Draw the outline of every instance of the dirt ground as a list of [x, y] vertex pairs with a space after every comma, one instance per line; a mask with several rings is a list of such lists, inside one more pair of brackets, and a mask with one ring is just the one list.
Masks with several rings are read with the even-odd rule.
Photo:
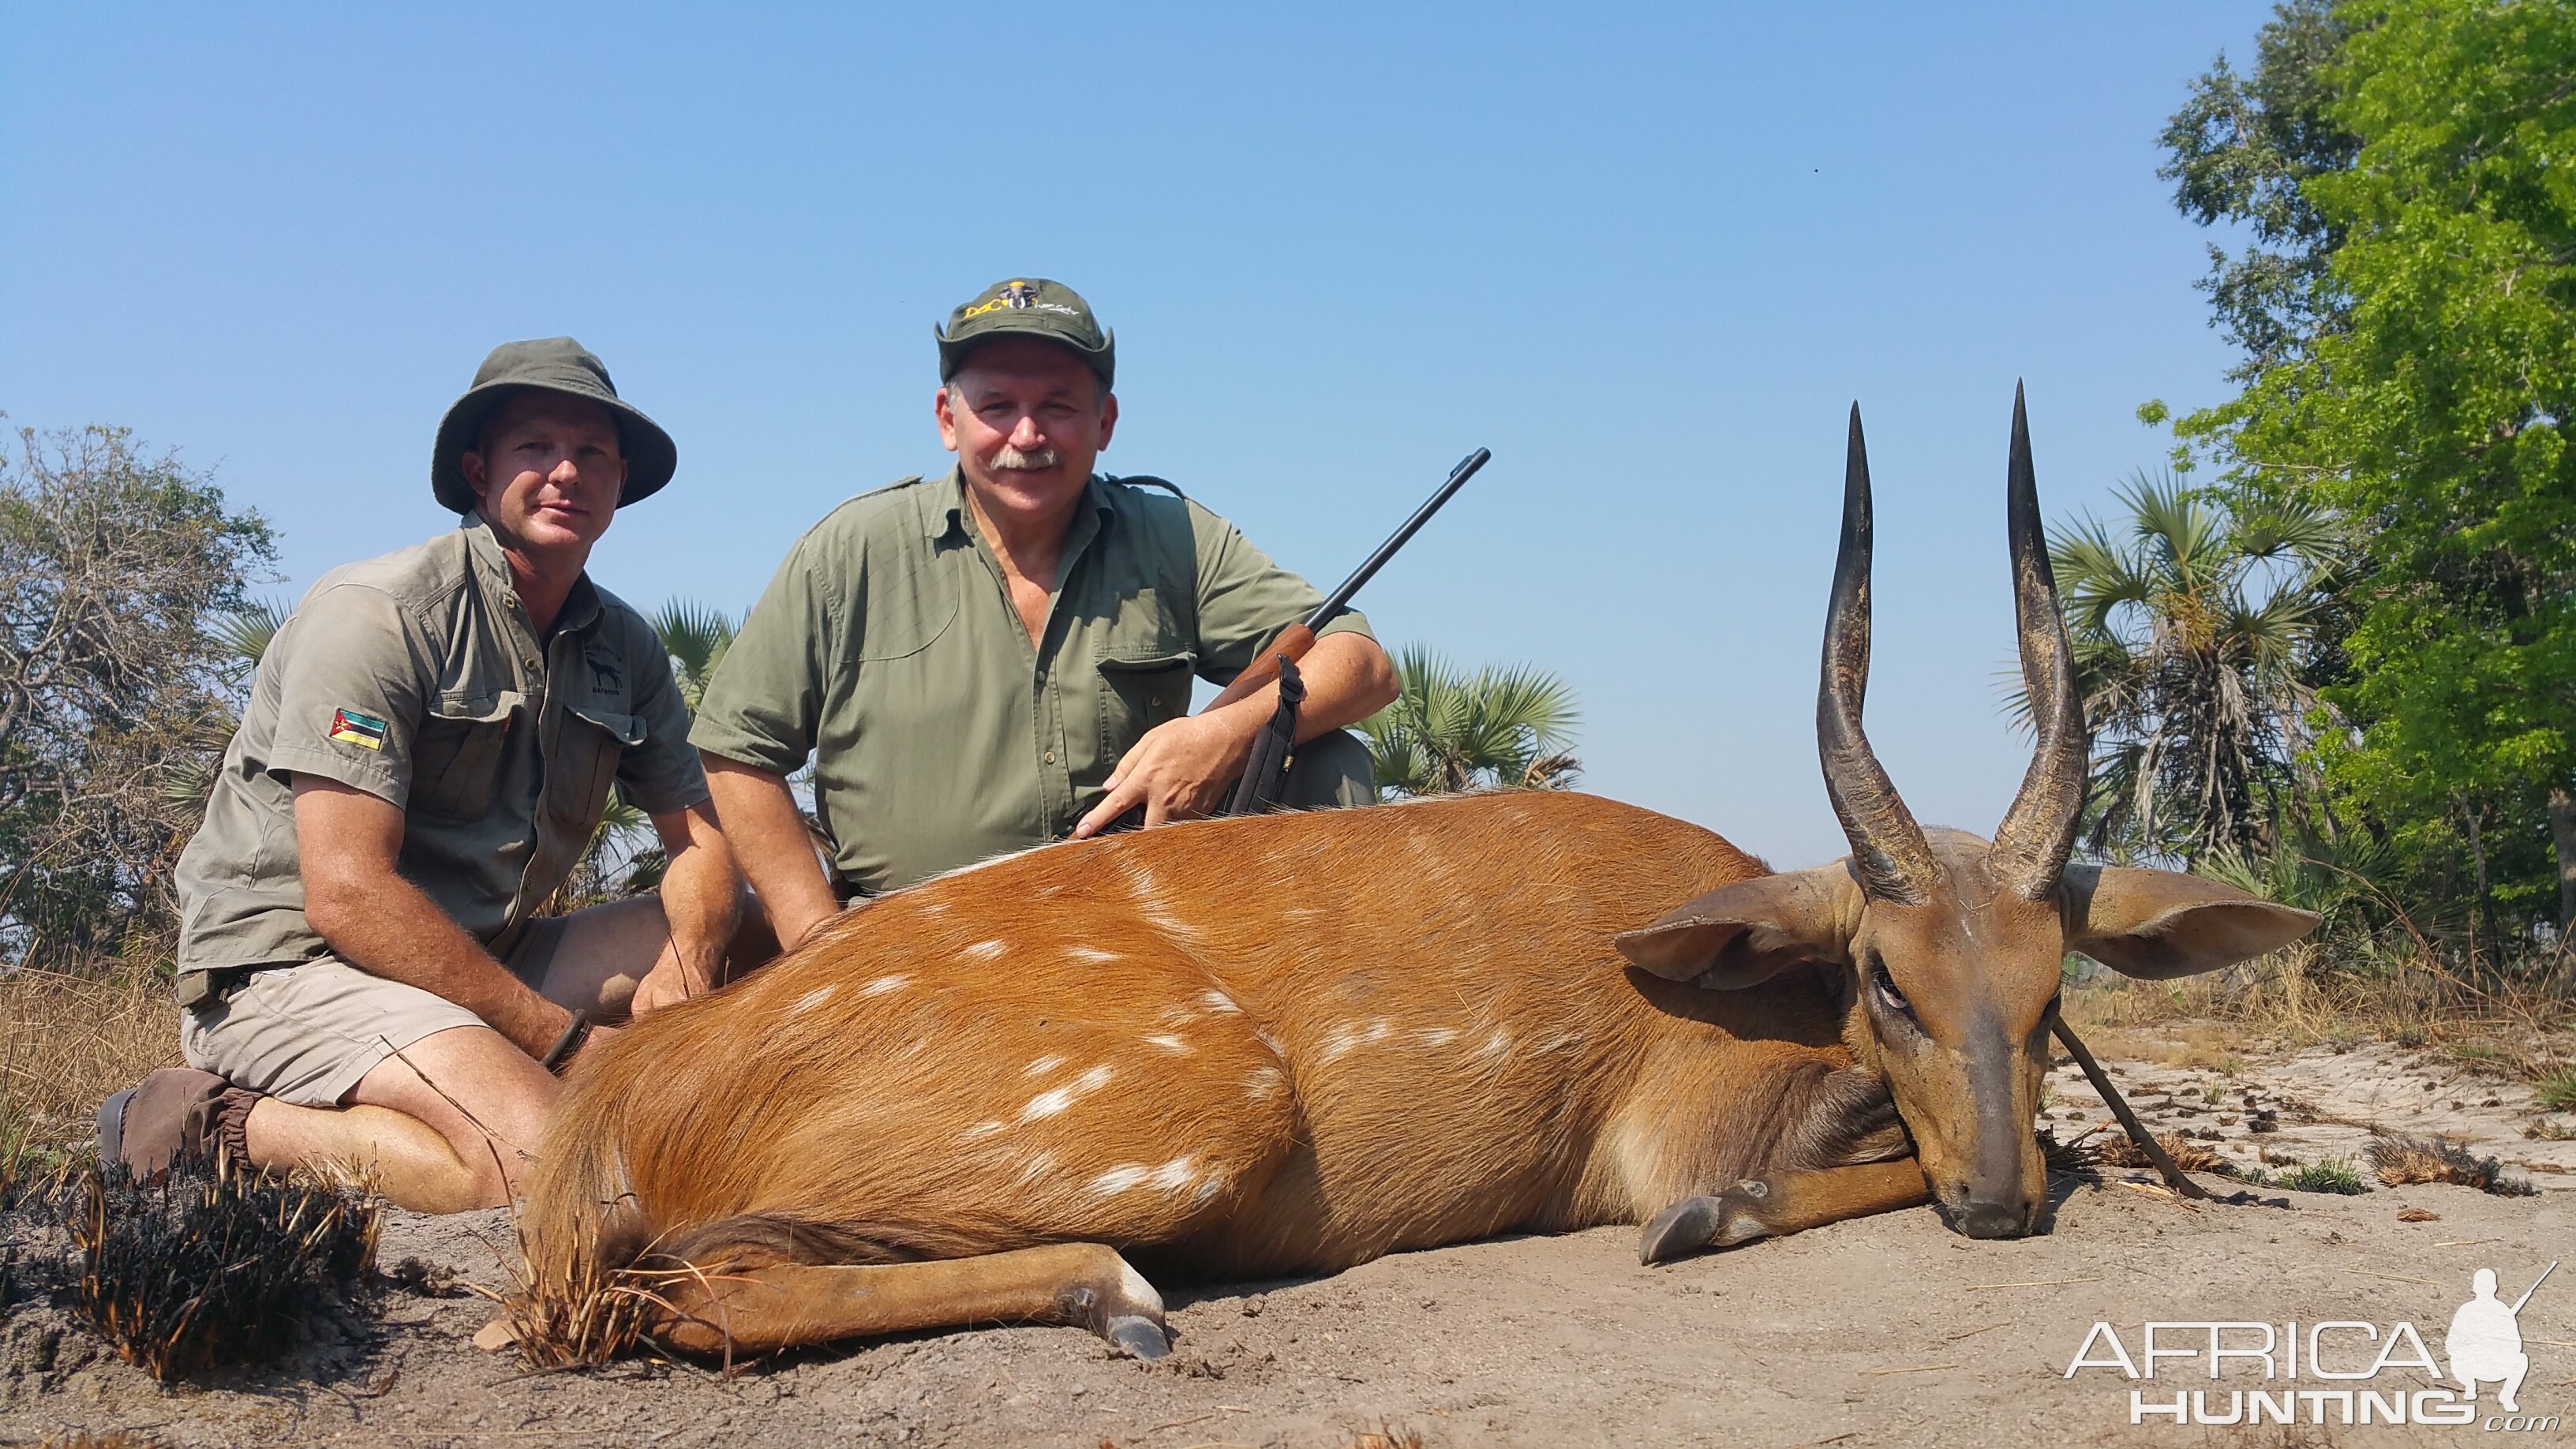
[[[11, 1319], [0, 1369], [0, 1439], [125, 1430], [171, 1444], [752, 1445], [1343, 1446], [1380, 1427], [1417, 1434], [1426, 1445], [2432, 1444], [2475, 1428], [2342, 1424], [2338, 1400], [2317, 1401], [2324, 1425], [2213, 1428], [2131, 1421], [2131, 1391], [2153, 1404], [2199, 1388], [2204, 1412], [2224, 1416], [2237, 1390], [2429, 1389], [2430, 1375], [2393, 1364], [2363, 1384], [2318, 1380], [2306, 1356], [2309, 1325], [2352, 1320], [2394, 1337], [2406, 1321], [2435, 1355], [2478, 1267], [2495, 1268], [2509, 1303], [2555, 1258], [2572, 1260], [2531, 1298], [2518, 1320], [2531, 1370], [2518, 1400], [2524, 1413], [2567, 1418], [2534, 1437], [2576, 1436], [2576, 1142], [2524, 1134], [2576, 1123], [2533, 1115], [2527, 1092], [2436, 1055], [2381, 1046], [2217, 1058], [2181, 1031], [2123, 1036], [2114, 1070], [2160, 1127], [2187, 1130], [2238, 1161], [2358, 1158], [2371, 1130], [2445, 1132], [2527, 1174], [2540, 1193], [2518, 1199], [2435, 1185], [2339, 1196], [2256, 1189], [2287, 1207], [2188, 1205], [2130, 1172], [2059, 1181], [2053, 1233], [2019, 1242], [1968, 1242], [1914, 1210], [1649, 1270], [1636, 1265], [1633, 1228], [1492, 1241], [1393, 1257], [1326, 1279], [1172, 1292], [1176, 1353], [1155, 1366], [1123, 1360], [1075, 1329], [1017, 1328], [928, 1336], [717, 1372], [656, 1362], [538, 1376], [466, 1343], [489, 1315], [482, 1299], [388, 1289], [374, 1324], [309, 1348], [295, 1365], [164, 1391], [37, 1308]], [[2146, 1321], [2299, 1323], [2300, 1378], [2269, 1382], [2242, 1360], [2213, 1382], [2202, 1359], [2165, 1360], [2151, 1384], [2102, 1366], [2066, 1373], [2098, 1320], [2136, 1357]], [[500, 1213], [441, 1220], [392, 1214], [381, 1259], [420, 1258], [496, 1286], [510, 1228]], [[2070, 1067], [2052, 1077], [2047, 1124], [2065, 1138], [2101, 1120], [2098, 1103]], [[2325, 1339], [2325, 1367], [2367, 1368], [2374, 1348], [2348, 1327]], [[2207, 1330], [2159, 1339], [2206, 1352]], [[2476, 1413], [2501, 1414], [2490, 1383]]]

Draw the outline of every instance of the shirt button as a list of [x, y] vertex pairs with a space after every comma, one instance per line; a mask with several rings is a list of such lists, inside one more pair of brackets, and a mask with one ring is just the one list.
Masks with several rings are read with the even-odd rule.
[[1047, 670], [1041, 666], [1036, 672], [1036, 679], [1038, 683], [1044, 683], [1047, 677]]
[[1055, 754], [1051, 751], [1047, 751], [1043, 756], [1044, 763], [1051, 764], [1055, 762]]

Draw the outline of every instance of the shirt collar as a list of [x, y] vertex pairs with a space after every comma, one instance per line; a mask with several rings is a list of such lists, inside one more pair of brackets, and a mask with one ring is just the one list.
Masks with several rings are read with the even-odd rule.
[[[930, 496], [935, 500], [942, 500], [926, 511], [925, 534], [932, 542], [970, 538], [961, 468], [952, 465], [941, 487]], [[1095, 521], [1086, 529], [1080, 507], [1068, 526], [1067, 553], [1078, 552], [1115, 514], [1115, 506], [1104, 477], [1096, 473], [1085, 483], [1084, 498]]]
[[[507, 559], [487, 521], [479, 512], [468, 512], [459, 522], [465, 535], [471, 565], [491, 587], [490, 598], [505, 598], [515, 595], [516, 583]], [[599, 597], [585, 570], [575, 581], [556, 619], [556, 632], [584, 629], [600, 614]]]

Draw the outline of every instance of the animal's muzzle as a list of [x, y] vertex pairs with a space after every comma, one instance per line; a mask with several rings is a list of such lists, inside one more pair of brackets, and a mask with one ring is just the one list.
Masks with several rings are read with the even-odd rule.
[[2017, 1202], [1971, 1200], [1955, 1215], [1956, 1226], [1967, 1237], [1981, 1239], [2016, 1238], [2026, 1236], [2031, 1232], [2032, 1213], [2029, 1205]]

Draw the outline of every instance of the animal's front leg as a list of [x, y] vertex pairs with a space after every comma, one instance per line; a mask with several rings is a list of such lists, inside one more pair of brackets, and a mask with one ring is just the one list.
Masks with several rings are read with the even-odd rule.
[[1743, 1180], [1715, 1195], [1695, 1195], [1665, 1208], [1646, 1225], [1640, 1240], [1640, 1261], [1645, 1264], [1663, 1263], [1706, 1248], [1734, 1246], [1760, 1237], [1784, 1235], [1833, 1222], [1919, 1205], [1929, 1199], [1929, 1188], [1917, 1160], [1906, 1158], [1887, 1162], [1780, 1173], [1767, 1178]]

